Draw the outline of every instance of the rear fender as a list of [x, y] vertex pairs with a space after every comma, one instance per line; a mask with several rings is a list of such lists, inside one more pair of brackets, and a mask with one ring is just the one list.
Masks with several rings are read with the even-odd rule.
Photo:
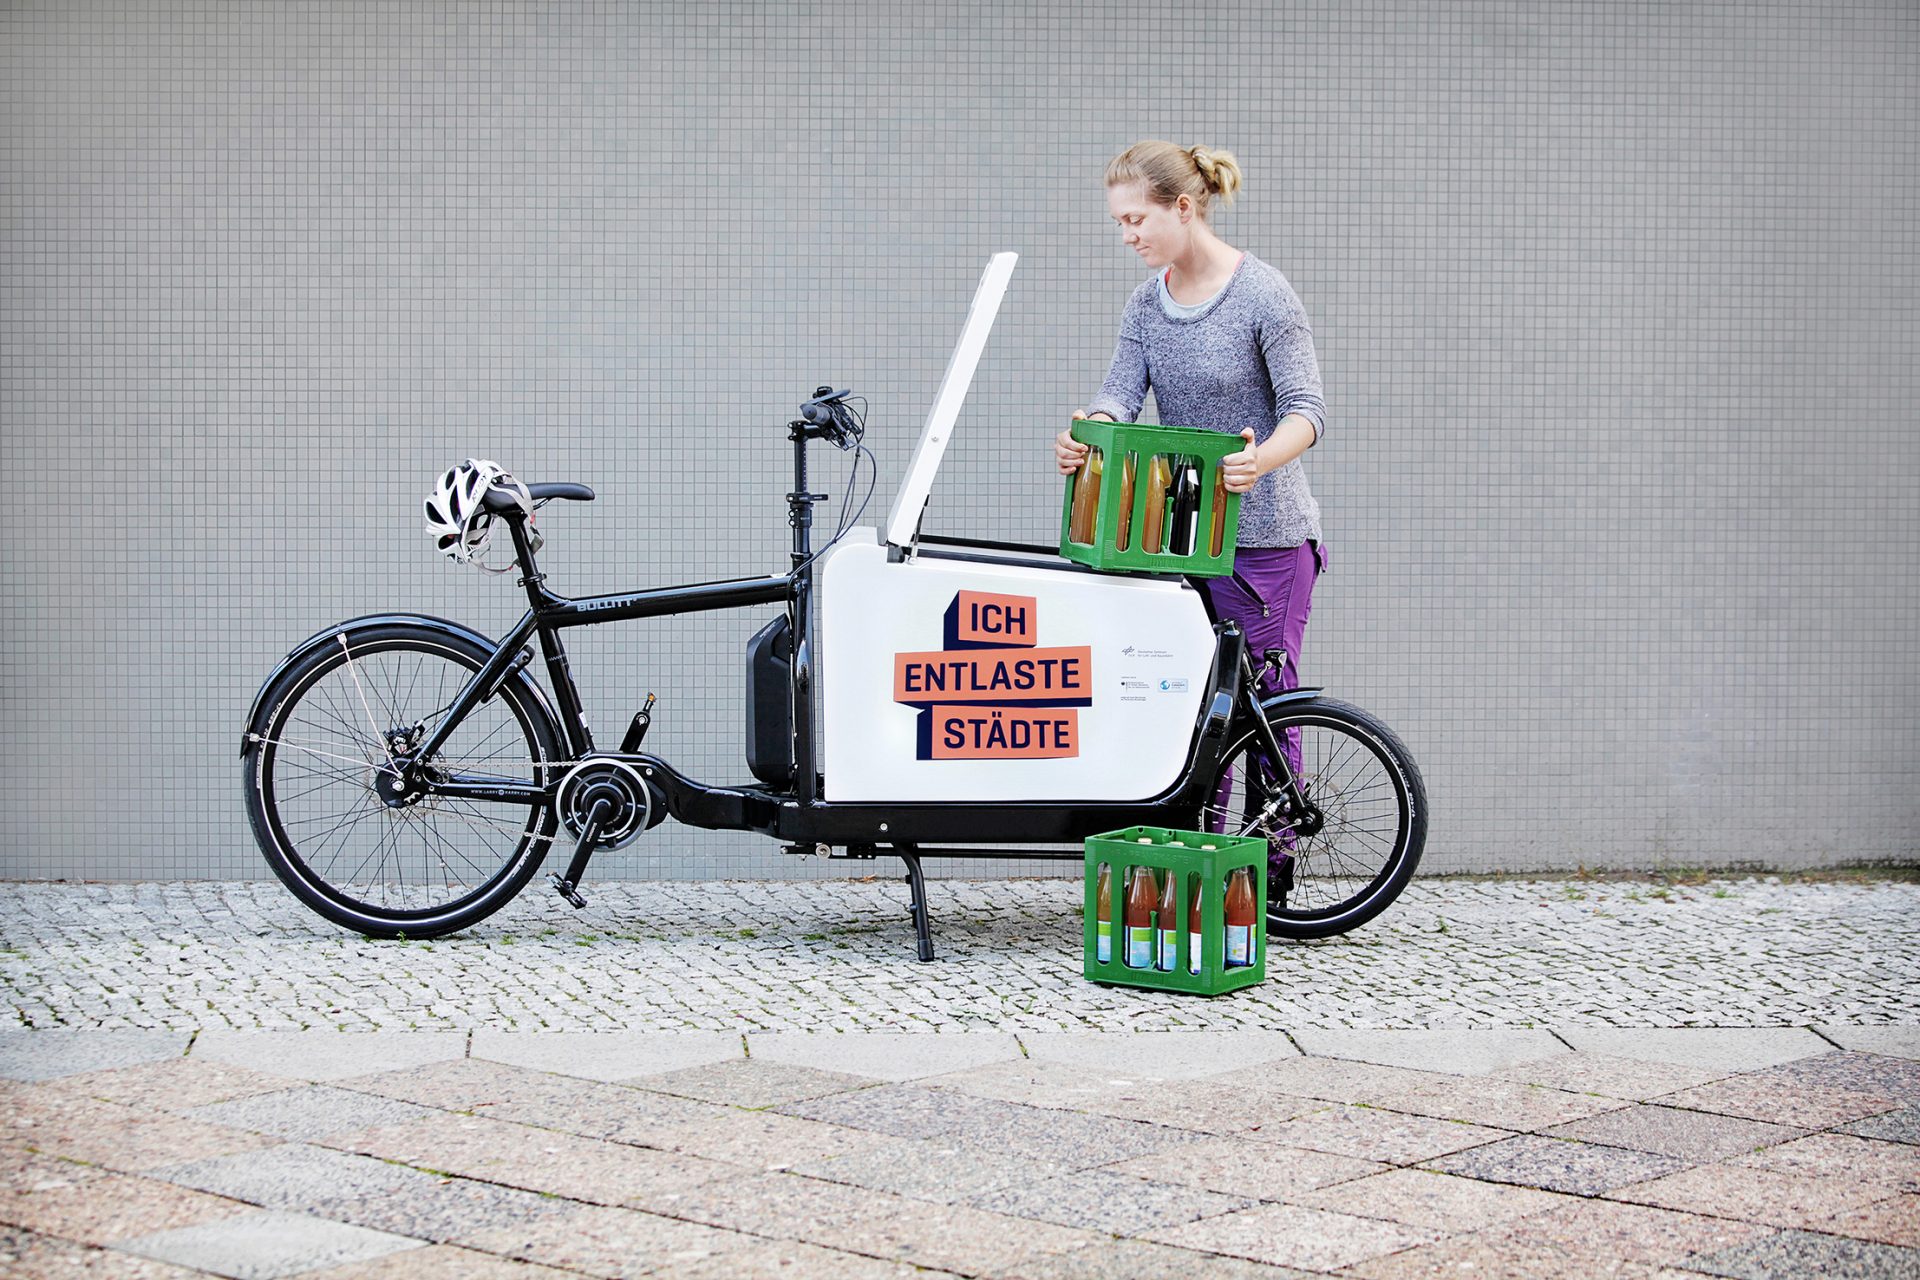
[[[244, 755], [254, 736], [264, 731], [264, 722], [271, 709], [267, 701], [269, 692], [287, 672], [319, 650], [338, 644], [343, 635], [350, 642], [355, 635], [387, 626], [404, 625], [442, 633], [490, 651], [499, 646], [483, 634], [456, 622], [432, 616], [396, 613], [363, 617], [337, 624], [314, 634], [291, 650], [267, 677], [254, 698], [239, 753]], [[554, 732], [554, 741], [564, 741], [558, 730], [558, 722], [540, 686], [521, 669], [512, 671], [505, 679], [522, 683]]]

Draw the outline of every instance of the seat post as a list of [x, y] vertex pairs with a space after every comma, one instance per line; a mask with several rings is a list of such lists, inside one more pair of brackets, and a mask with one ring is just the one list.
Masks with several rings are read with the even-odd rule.
[[523, 571], [523, 577], [518, 581], [527, 589], [530, 605], [537, 609], [544, 603], [546, 593], [541, 589], [545, 577], [538, 571], [533, 546], [526, 528], [527, 518], [516, 511], [512, 514], [503, 514], [499, 518], [506, 521], [513, 541], [517, 561]]

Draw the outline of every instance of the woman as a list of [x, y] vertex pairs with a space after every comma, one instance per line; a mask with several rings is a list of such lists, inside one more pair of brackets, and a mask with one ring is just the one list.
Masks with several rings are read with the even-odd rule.
[[[1229, 204], [1242, 183], [1242, 170], [1229, 152], [1148, 140], [1129, 147], [1109, 164], [1106, 174], [1108, 206], [1125, 242], [1154, 273], [1132, 295], [1124, 311], [1112, 364], [1100, 392], [1076, 418], [1132, 422], [1151, 387], [1161, 422], [1241, 435], [1246, 446], [1223, 460], [1226, 488], [1242, 495], [1233, 574], [1205, 581], [1216, 615], [1239, 623], [1256, 663], [1271, 649], [1287, 655], [1271, 687], [1275, 692], [1299, 686], [1298, 663], [1315, 579], [1325, 565], [1319, 510], [1298, 461], [1325, 428], [1321, 381], [1308, 320], [1299, 298], [1279, 270], [1225, 243], [1208, 224], [1214, 199]], [[1088, 449], [1064, 431], [1056, 439], [1057, 462], [1063, 475], [1078, 469]], [[1274, 854], [1274, 890], [1287, 888], [1287, 853]], [[1231, 779], [1226, 779], [1208, 822], [1220, 830]], [[1298, 732], [1286, 745], [1289, 764], [1299, 773]]]

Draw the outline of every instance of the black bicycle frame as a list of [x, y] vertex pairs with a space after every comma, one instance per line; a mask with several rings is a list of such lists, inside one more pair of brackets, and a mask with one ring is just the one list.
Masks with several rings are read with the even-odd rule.
[[[546, 589], [522, 513], [504, 513], [531, 608], [457, 695], [428, 736], [397, 763], [431, 760], [464, 717], [532, 659], [530, 643], [537, 638], [545, 660], [569, 761], [589, 757], [621, 760], [641, 770], [676, 819], [703, 828], [747, 830], [814, 847], [890, 845], [907, 849], [929, 840], [983, 844], [1076, 842], [1099, 832], [1136, 824], [1166, 824], [1173, 816], [1197, 814], [1233, 730], [1249, 719], [1261, 727], [1264, 748], [1278, 759], [1278, 744], [1267, 727], [1241, 633], [1232, 623], [1218, 624], [1216, 653], [1185, 767], [1169, 791], [1149, 800], [1112, 802], [829, 803], [821, 799], [815, 747], [811, 645], [813, 560], [810, 544], [812, 506], [827, 497], [807, 491], [805, 447], [823, 432], [798, 421], [790, 425], [795, 448], [795, 490], [788, 495], [793, 533], [792, 570], [781, 575], [662, 587], [611, 595], [567, 599]], [[597, 753], [558, 633], [566, 628], [773, 603], [786, 604], [794, 636], [792, 721], [795, 774], [791, 793], [751, 787], [717, 787], [687, 778], [655, 755]], [[429, 793], [455, 798], [538, 805], [552, 799], [554, 776], [537, 783], [467, 774], [426, 778]], [[1079, 852], [995, 851], [1006, 856], [1079, 858]], [[928, 558], [993, 559], [957, 551], [921, 550]], [[1283, 696], [1287, 701], [1311, 696], [1316, 690], [1302, 689]], [[1290, 799], [1300, 800], [1289, 778]]]

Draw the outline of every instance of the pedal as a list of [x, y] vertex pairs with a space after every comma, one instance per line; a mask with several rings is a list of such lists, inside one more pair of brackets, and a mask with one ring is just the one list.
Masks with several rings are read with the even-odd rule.
[[651, 720], [651, 710], [656, 700], [653, 693], [649, 692], [642, 709], [636, 712], [624, 736], [621, 747], [621, 754], [631, 754], [637, 751], [650, 728]]
[[574, 884], [561, 876], [558, 872], [550, 872], [548, 878], [557, 893], [576, 910], [583, 909], [587, 904], [583, 896], [579, 894]]

